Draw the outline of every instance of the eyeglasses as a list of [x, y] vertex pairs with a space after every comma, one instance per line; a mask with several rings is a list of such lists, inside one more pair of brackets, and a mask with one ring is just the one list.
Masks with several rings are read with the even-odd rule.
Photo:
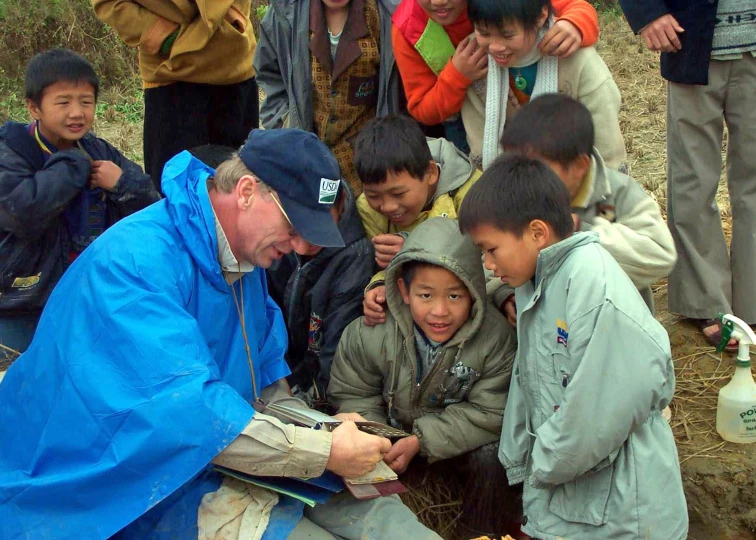
[[289, 231], [290, 236], [296, 236], [297, 234], [291, 221], [277, 196], [273, 191], [269, 191], [270, 194], [277, 206], [280, 210], [286, 219], [290, 226], [290, 233]]
[[293, 227], [292, 223], [282, 205], [276, 194], [272, 191], [269, 192], [269, 193], [289, 224]]

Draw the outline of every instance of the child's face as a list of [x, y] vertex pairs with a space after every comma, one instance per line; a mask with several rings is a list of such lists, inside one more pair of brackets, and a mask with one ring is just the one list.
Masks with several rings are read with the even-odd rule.
[[38, 105], [27, 99], [27, 107], [33, 119], [39, 121], [39, 129], [42, 135], [59, 149], [70, 148], [74, 143], [82, 138], [91, 128], [94, 120], [96, 100], [94, 88], [90, 83], [82, 82], [58, 81], [45, 89]]
[[414, 276], [408, 289], [402, 277], [397, 281], [404, 303], [409, 306], [414, 322], [429, 339], [441, 343], [448, 341], [468, 319], [472, 302], [471, 296], [466, 286], [455, 274], [444, 268], [437, 266], [420, 266], [415, 271]]
[[[473, 241], [482, 251], [484, 255], [484, 266], [503, 281], [513, 287], [518, 287], [524, 284], [535, 275], [538, 256], [544, 245], [538, 235], [529, 227], [520, 238], [510, 232], [506, 232], [488, 224], [482, 224], [470, 230], [469, 234]], [[533, 223], [543, 223], [535, 219]]]
[[426, 172], [422, 179], [413, 178], [406, 170], [399, 173], [388, 172], [386, 181], [379, 184], [369, 184], [363, 185], [363, 191], [370, 207], [385, 216], [396, 226], [403, 227], [411, 225], [422, 211], [435, 192], [439, 174], [438, 168], [432, 160]]
[[[478, 43], [486, 53], [490, 55], [498, 65], [507, 68], [514, 66], [535, 47], [537, 32], [526, 30], [519, 21], [503, 21], [500, 27], [493, 25], [475, 25], [475, 34]], [[537, 25], [539, 29], [544, 24], [548, 15], [548, 11], [545, 7], [542, 16]]]
[[441, 25], [446, 26], [455, 22], [460, 15], [467, 9], [467, 0], [417, 0], [419, 4], [432, 20]]

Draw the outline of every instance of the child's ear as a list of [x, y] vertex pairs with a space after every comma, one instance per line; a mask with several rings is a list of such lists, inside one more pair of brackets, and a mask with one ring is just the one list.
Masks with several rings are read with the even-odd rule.
[[430, 160], [425, 177], [427, 180], [429, 186], [433, 186], [437, 184], [440, 176], [440, 172], [439, 168], [434, 160]]
[[530, 222], [527, 233], [531, 238], [538, 248], [539, 250], [549, 246], [552, 235], [551, 230], [547, 223], [539, 219], [535, 219]]
[[538, 19], [537, 23], [537, 27], [540, 29], [546, 22], [548, 18], [549, 14], [549, 10], [548, 6], [544, 6], [542, 10], [542, 12]]
[[41, 117], [41, 111], [38, 105], [32, 100], [27, 98], [26, 101], [26, 107], [29, 113], [34, 120], [39, 120]]
[[409, 289], [406, 285], [404, 279], [400, 277], [397, 281], [397, 283], [400, 293], [405, 304], [409, 305]]

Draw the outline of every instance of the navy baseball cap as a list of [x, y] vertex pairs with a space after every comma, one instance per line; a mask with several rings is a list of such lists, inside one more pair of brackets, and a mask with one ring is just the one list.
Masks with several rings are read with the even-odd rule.
[[325, 247], [344, 247], [344, 242], [329, 210], [336, 200], [341, 181], [339, 165], [329, 148], [312, 133], [297, 129], [274, 129], [270, 130], [254, 129], [238, 153], [246, 167], [277, 193], [285, 214], [298, 234], [310, 244]]

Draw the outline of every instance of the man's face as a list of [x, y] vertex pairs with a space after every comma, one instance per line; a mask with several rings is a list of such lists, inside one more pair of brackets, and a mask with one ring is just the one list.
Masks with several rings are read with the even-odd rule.
[[432, 20], [441, 25], [446, 26], [455, 22], [460, 15], [467, 9], [467, 0], [418, 0], [418, 3], [421, 7], [429, 16]]
[[399, 173], [388, 172], [386, 181], [379, 184], [363, 184], [363, 192], [370, 207], [385, 216], [395, 225], [399, 227], [407, 227], [413, 223], [435, 192], [439, 174], [438, 168], [433, 161], [422, 179], [413, 178], [406, 170]]
[[248, 204], [240, 203], [242, 207], [238, 215], [237, 224], [236, 245], [233, 251], [236, 257], [256, 266], [264, 268], [270, 267], [273, 261], [294, 250], [298, 253], [305, 254], [309, 245], [293, 228], [277, 203], [275, 191], [266, 192], [260, 189], [259, 184], [255, 183]]
[[40, 133], [49, 141], [59, 149], [66, 149], [71, 147], [91, 130], [94, 119], [96, 105], [94, 87], [86, 82], [77, 82], [59, 81], [45, 88], [39, 105], [27, 99], [27, 108], [32, 118], [38, 121]]
[[539, 253], [539, 244], [528, 231], [519, 237], [511, 232], [506, 232], [487, 224], [481, 224], [469, 231], [469, 235], [473, 241], [482, 251], [484, 255], [484, 266], [503, 281], [513, 287], [519, 287], [534, 277]]
[[413, 278], [408, 289], [402, 277], [397, 281], [404, 303], [409, 306], [414, 322], [427, 337], [435, 342], [442, 343], [450, 340], [468, 319], [472, 302], [472, 298], [466, 286], [454, 273], [442, 267], [429, 265], [422, 265], [415, 269]]

